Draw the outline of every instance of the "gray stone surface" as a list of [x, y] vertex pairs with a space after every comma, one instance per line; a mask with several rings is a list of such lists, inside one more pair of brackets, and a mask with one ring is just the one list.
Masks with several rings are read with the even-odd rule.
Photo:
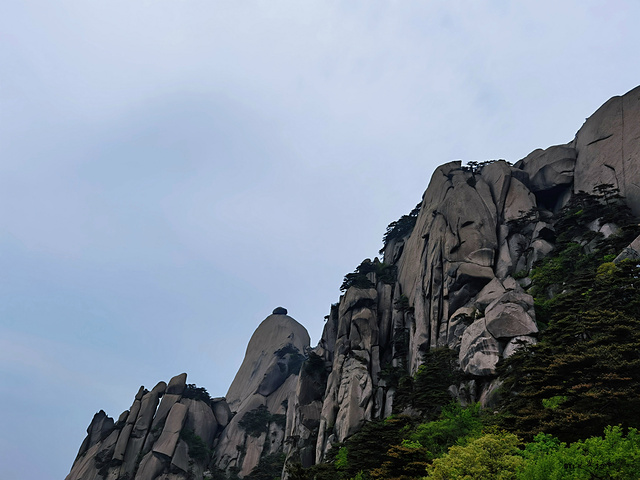
[[164, 461], [159, 457], [152, 452], [150, 452], [144, 456], [141, 462], [135, 477], [135, 480], [154, 480], [163, 471], [164, 467]]
[[182, 395], [186, 385], [187, 373], [183, 373], [172, 377], [166, 389], [166, 394]]
[[485, 319], [482, 318], [477, 320], [464, 331], [461, 342], [459, 357], [460, 365], [464, 372], [473, 375], [482, 376], [495, 374], [495, 367], [500, 357], [499, 346], [498, 342], [489, 332], [486, 327]]
[[237, 411], [243, 402], [257, 392], [260, 385], [270, 370], [277, 367], [279, 359], [274, 353], [290, 344], [302, 353], [309, 345], [310, 339], [308, 333], [304, 327], [292, 318], [286, 315], [270, 315], [259, 326], [250, 339], [243, 362], [234, 379], [225, 397], [231, 411]]
[[180, 403], [175, 403], [170, 411], [160, 437], [153, 447], [153, 452], [164, 455], [170, 458], [173, 454], [179, 439], [180, 432], [183, 428], [187, 413], [188, 407]]
[[172, 466], [174, 466], [185, 472], [185, 473], [189, 471], [189, 463], [190, 459], [189, 454], [189, 448], [187, 444], [184, 440], [179, 440], [177, 445], [173, 456], [171, 462]]
[[639, 236], [628, 246], [614, 259], [614, 263], [618, 263], [624, 260], [628, 259], [635, 260], [640, 259], [640, 236]]
[[232, 413], [224, 397], [213, 399], [212, 407], [216, 420], [221, 428], [225, 428], [228, 424], [232, 416]]
[[577, 155], [576, 149], [569, 145], [551, 146], [545, 150], [538, 149], [532, 152], [522, 160], [522, 169], [529, 174], [529, 185], [532, 192], [538, 192], [552, 189], [561, 186], [569, 186], [573, 181], [573, 176]]
[[214, 413], [209, 405], [202, 401], [191, 399], [182, 399], [181, 403], [186, 405], [188, 409], [185, 427], [191, 430], [202, 439], [209, 448], [211, 448], [218, 429], [218, 425]]
[[574, 176], [574, 193], [581, 190], [591, 192], [596, 185], [606, 183], [614, 184], [619, 189], [636, 216], [640, 215], [640, 141], [640, 87], [637, 87], [624, 95], [613, 97], [588, 118], [576, 135], [575, 146], [578, 153]]
[[527, 313], [522, 306], [514, 303], [502, 303], [487, 311], [485, 315], [487, 329], [492, 336], [498, 339], [502, 339], [527, 335], [537, 334], [538, 330], [534, 321]]

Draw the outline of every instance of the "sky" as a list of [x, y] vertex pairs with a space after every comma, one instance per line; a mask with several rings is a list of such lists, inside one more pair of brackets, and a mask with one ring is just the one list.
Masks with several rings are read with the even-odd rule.
[[308, 329], [315, 346], [331, 304], [339, 300], [341, 279], [364, 259], [377, 255], [386, 226], [411, 210], [420, 200], [435, 167], [452, 160], [520, 159], [535, 149], [571, 141], [582, 122], [604, 102], [639, 85], [640, 2], [576, 0], [521, 2], [460, 0], [236, 1], [198, 0], [0, 0], [0, 480], [62, 479], [68, 473], [93, 415], [102, 408], [114, 418], [129, 407], [140, 385], [148, 388], [181, 372], [215, 396], [224, 396], [242, 359], [250, 336], [261, 321], [280, 305]]

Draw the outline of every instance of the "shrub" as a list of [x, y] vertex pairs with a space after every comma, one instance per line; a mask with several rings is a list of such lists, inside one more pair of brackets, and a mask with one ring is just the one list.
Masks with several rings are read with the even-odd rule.
[[384, 254], [384, 249], [391, 240], [403, 238], [411, 234], [415, 226], [417, 218], [419, 214], [421, 206], [420, 202], [408, 215], [404, 215], [396, 221], [390, 223], [387, 228], [382, 240], [383, 242], [383, 247], [379, 253]]
[[185, 428], [180, 432], [180, 437], [187, 443], [189, 450], [189, 456], [193, 459], [200, 462], [204, 462], [209, 460], [212, 453], [211, 451], [201, 437], [196, 434], [192, 429]]
[[255, 409], [245, 413], [243, 417], [239, 422], [239, 426], [245, 430], [248, 435], [258, 437], [263, 433], [267, 433], [269, 424], [272, 420], [272, 416], [265, 405], [261, 405]]

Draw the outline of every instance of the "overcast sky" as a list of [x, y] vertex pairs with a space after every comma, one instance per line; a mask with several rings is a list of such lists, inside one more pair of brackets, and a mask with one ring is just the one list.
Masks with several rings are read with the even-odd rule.
[[605, 101], [640, 84], [640, 1], [411, 1], [19, 0], [0, 1], [0, 480], [62, 479], [68, 472], [94, 413], [101, 409], [115, 417], [129, 407], [140, 384], [148, 388], [183, 371], [214, 396], [224, 395], [240, 363], [252, 331], [279, 305], [308, 328], [315, 345], [331, 303], [338, 301], [342, 276], [379, 251], [385, 227], [418, 204], [435, 166], [451, 160], [520, 159], [535, 148], [569, 142], [585, 119]]

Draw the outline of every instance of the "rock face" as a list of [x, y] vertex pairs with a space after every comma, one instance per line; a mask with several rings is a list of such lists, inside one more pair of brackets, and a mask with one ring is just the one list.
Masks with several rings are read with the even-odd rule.
[[116, 423], [102, 411], [94, 416], [67, 480], [107, 479], [152, 480], [157, 479], [170, 480], [202, 479], [209, 468], [246, 477], [265, 455], [283, 453], [289, 401], [293, 406], [300, 368], [309, 347], [309, 336], [305, 328], [286, 314], [286, 309], [279, 307], [262, 322], [251, 338], [245, 358], [229, 390], [227, 398], [210, 398], [206, 390], [186, 383], [187, 377], [185, 373], [173, 377], [168, 384], [160, 382], [150, 392], [142, 386], [135, 397], [131, 409], [122, 413]]
[[[198, 426], [186, 425], [198, 432], [214, 431], [217, 425], [209, 400], [201, 395], [196, 399], [190, 398], [198, 393], [193, 386], [186, 384], [186, 373], [172, 378], [168, 385], [161, 381], [150, 391], [140, 388], [130, 409], [122, 413], [116, 423], [101, 411], [95, 416], [87, 431], [88, 435], [82, 445], [67, 480], [108, 479], [127, 478], [145, 480], [151, 480], [172, 469], [176, 479], [186, 479], [190, 475], [201, 474], [207, 466], [200, 458], [189, 458], [189, 445], [179, 448], [186, 420], [193, 417], [197, 419]], [[207, 449], [213, 446], [213, 435], [203, 435], [202, 439]], [[211, 413], [203, 416], [202, 411]]]
[[[237, 472], [241, 476], [246, 476], [256, 466], [263, 455], [277, 452], [282, 450], [289, 404], [293, 406], [299, 371], [310, 342], [309, 334], [304, 327], [286, 314], [287, 310], [280, 307], [262, 322], [251, 338], [242, 364], [233, 381], [226, 396], [226, 402], [235, 414], [221, 434], [215, 452], [216, 463], [219, 468], [227, 472]], [[245, 425], [258, 418], [262, 418], [260, 428], [250, 429]]]
[[[382, 368], [404, 362], [412, 374], [418, 370], [425, 350], [446, 346], [457, 351], [460, 369], [476, 378], [464, 385], [452, 386], [461, 401], [478, 400], [489, 403], [497, 383], [494, 376], [496, 363], [527, 343], [535, 343], [538, 331], [532, 297], [522, 290], [531, 283], [526, 275], [535, 262], [552, 253], [556, 234], [551, 219], [577, 191], [593, 192], [596, 185], [610, 183], [619, 188], [633, 212], [640, 216], [640, 87], [610, 100], [585, 122], [572, 142], [535, 151], [513, 165], [503, 160], [467, 167], [453, 161], [436, 169], [425, 193], [412, 231], [388, 240], [383, 250], [385, 263], [397, 269], [397, 278], [391, 284], [371, 273], [372, 289], [349, 288], [331, 312], [318, 346], [313, 351], [322, 362], [316, 361], [316, 368], [327, 368], [326, 382], [317, 371], [312, 375], [302, 369], [291, 430], [293, 440], [289, 455], [306, 466], [322, 459], [332, 444], [341, 441], [359, 429], [365, 421], [390, 415], [393, 403], [393, 391], [378, 377]], [[637, 239], [617, 258], [640, 258]], [[408, 343], [406, 358], [397, 358], [399, 333]], [[616, 226], [598, 226], [604, 236]]]
[[[444, 346], [455, 351], [459, 368], [474, 379], [449, 388], [462, 402], [477, 401], [491, 407], [498, 382], [495, 376], [496, 364], [526, 344], [535, 343], [538, 330], [532, 297], [524, 291], [532, 282], [527, 276], [534, 263], [553, 252], [556, 235], [553, 217], [577, 191], [592, 192], [597, 184], [610, 183], [617, 187], [634, 213], [640, 217], [640, 86], [625, 95], [611, 99], [589, 118], [570, 143], [534, 151], [513, 165], [503, 160], [468, 166], [453, 161], [437, 168], [424, 195], [414, 225], [387, 239], [382, 261], [365, 260], [344, 286], [344, 295], [331, 307], [319, 344], [311, 350], [307, 331], [280, 306], [255, 330], [242, 364], [225, 398], [211, 399], [186, 383], [186, 373], [148, 391], [141, 387], [131, 407], [115, 422], [101, 411], [93, 418], [68, 479], [203, 479], [206, 469], [246, 477], [265, 456], [282, 454], [306, 467], [322, 460], [331, 446], [357, 432], [365, 422], [392, 414], [395, 389], [379, 375], [386, 369], [402, 367], [412, 374], [419, 369], [426, 351]], [[640, 258], [640, 236], [615, 259]], [[616, 233], [618, 226], [595, 222], [592, 229], [606, 236]], [[206, 447], [206, 454], [197, 454], [195, 437]]]

